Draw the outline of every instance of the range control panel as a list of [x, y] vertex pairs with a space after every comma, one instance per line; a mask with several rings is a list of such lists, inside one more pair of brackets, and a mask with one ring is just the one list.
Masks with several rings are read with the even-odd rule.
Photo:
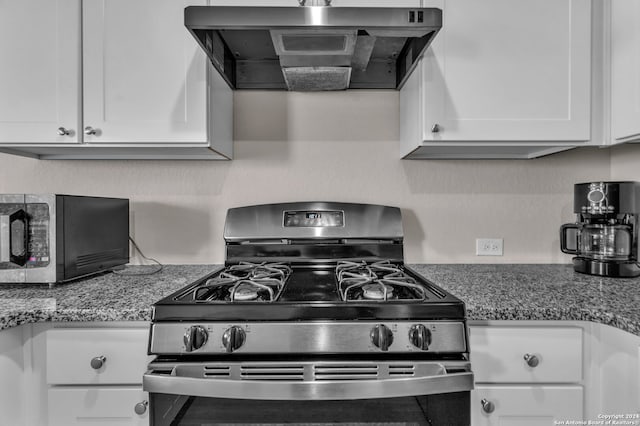
[[203, 353], [214, 354], [240, 352], [249, 354], [282, 353], [376, 353], [380, 352], [401, 353], [427, 352], [434, 353], [463, 353], [467, 351], [465, 326], [464, 322], [448, 321], [433, 321], [429, 322], [411, 321], [356, 321], [352, 322], [328, 322], [236, 323], [214, 322], [188, 323], [155, 323], [152, 327], [150, 352], [154, 354], [168, 354]]

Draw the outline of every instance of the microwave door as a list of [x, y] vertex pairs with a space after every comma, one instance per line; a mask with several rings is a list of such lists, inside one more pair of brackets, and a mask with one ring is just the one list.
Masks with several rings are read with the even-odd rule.
[[20, 269], [24, 267], [28, 261], [29, 221], [28, 217], [26, 200], [24, 194], [2, 194], [0, 197], [0, 269], [4, 270], [11, 269]]
[[0, 263], [4, 264], [9, 263], [20, 267], [24, 267], [29, 257], [28, 252], [29, 225], [28, 220], [28, 216], [24, 209], [18, 209], [12, 213], [0, 215]]

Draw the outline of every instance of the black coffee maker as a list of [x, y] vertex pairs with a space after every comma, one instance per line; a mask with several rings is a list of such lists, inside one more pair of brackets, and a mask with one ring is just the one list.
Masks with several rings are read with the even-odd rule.
[[640, 227], [640, 182], [604, 182], [582, 183], [574, 185], [574, 211], [577, 216], [576, 223], [562, 225], [560, 231], [561, 250], [565, 253], [578, 255], [572, 259], [575, 271], [588, 274], [612, 277], [634, 277], [640, 275], [640, 267], [638, 261], [638, 234]]

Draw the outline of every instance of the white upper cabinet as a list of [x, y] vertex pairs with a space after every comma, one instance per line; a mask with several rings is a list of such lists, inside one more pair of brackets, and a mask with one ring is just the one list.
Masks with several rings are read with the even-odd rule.
[[85, 132], [85, 143], [128, 143], [207, 142], [207, 92], [206, 57], [184, 26], [183, 10], [186, 5], [203, 4], [207, 1], [107, 0], [83, 1], [83, 56], [84, 126], [95, 130]]
[[80, 0], [2, 0], [0, 4], [0, 77], [0, 143], [76, 143], [81, 140], [78, 127], [79, 118], [80, 92]]
[[640, 140], [640, 2], [636, 0], [616, 0], [611, 2], [611, 102], [611, 115], [612, 143], [616, 143]]
[[590, 140], [591, 118], [590, 97], [591, 87], [591, 4], [589, 0], [441, 0], [424, 2], [443, 10], [443, 26], [409, 81], [401, 91], [401, 125], [402, 155], [411, 158], [529, 158], [570, 148]]
[[[331, 3], [332, 6], [355, 7], [421, 7], [422, 1], [420, 0], [399, 0], [395, 1], [383, 0], [332, 0]], [[325, 2], [322, 0], [317, 0], [321, 5]]]
[[[400, 0], [396, 1], [392, 0], [331, 0], [331, 6], [338, 7], [421, 7], [422, 0]], [[299, 6], [298, 0], [210, 0], [210, 5], [221, 6], [268, 6], [291, 7], [295, 7]], [[311, 6], [325, 6], [325, 0], [306, 0], [306, 5]]]
[[0, 152], [49, 159], [225, 159], [232, 157], [233, 92], [212, 69], [205, 54], [184, 26], [184, 7], [195, 4], [206, 5], [206, 0], [175, 1], [170, 0], [0, 0], [0, 56], [12, 59], [0, 63]]

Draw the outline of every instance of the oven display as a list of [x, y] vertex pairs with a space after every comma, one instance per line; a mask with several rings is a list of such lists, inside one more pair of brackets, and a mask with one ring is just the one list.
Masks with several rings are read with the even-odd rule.
[[318, 211], [284, 211], [284, 227], [344, 227], [344, 211]]

